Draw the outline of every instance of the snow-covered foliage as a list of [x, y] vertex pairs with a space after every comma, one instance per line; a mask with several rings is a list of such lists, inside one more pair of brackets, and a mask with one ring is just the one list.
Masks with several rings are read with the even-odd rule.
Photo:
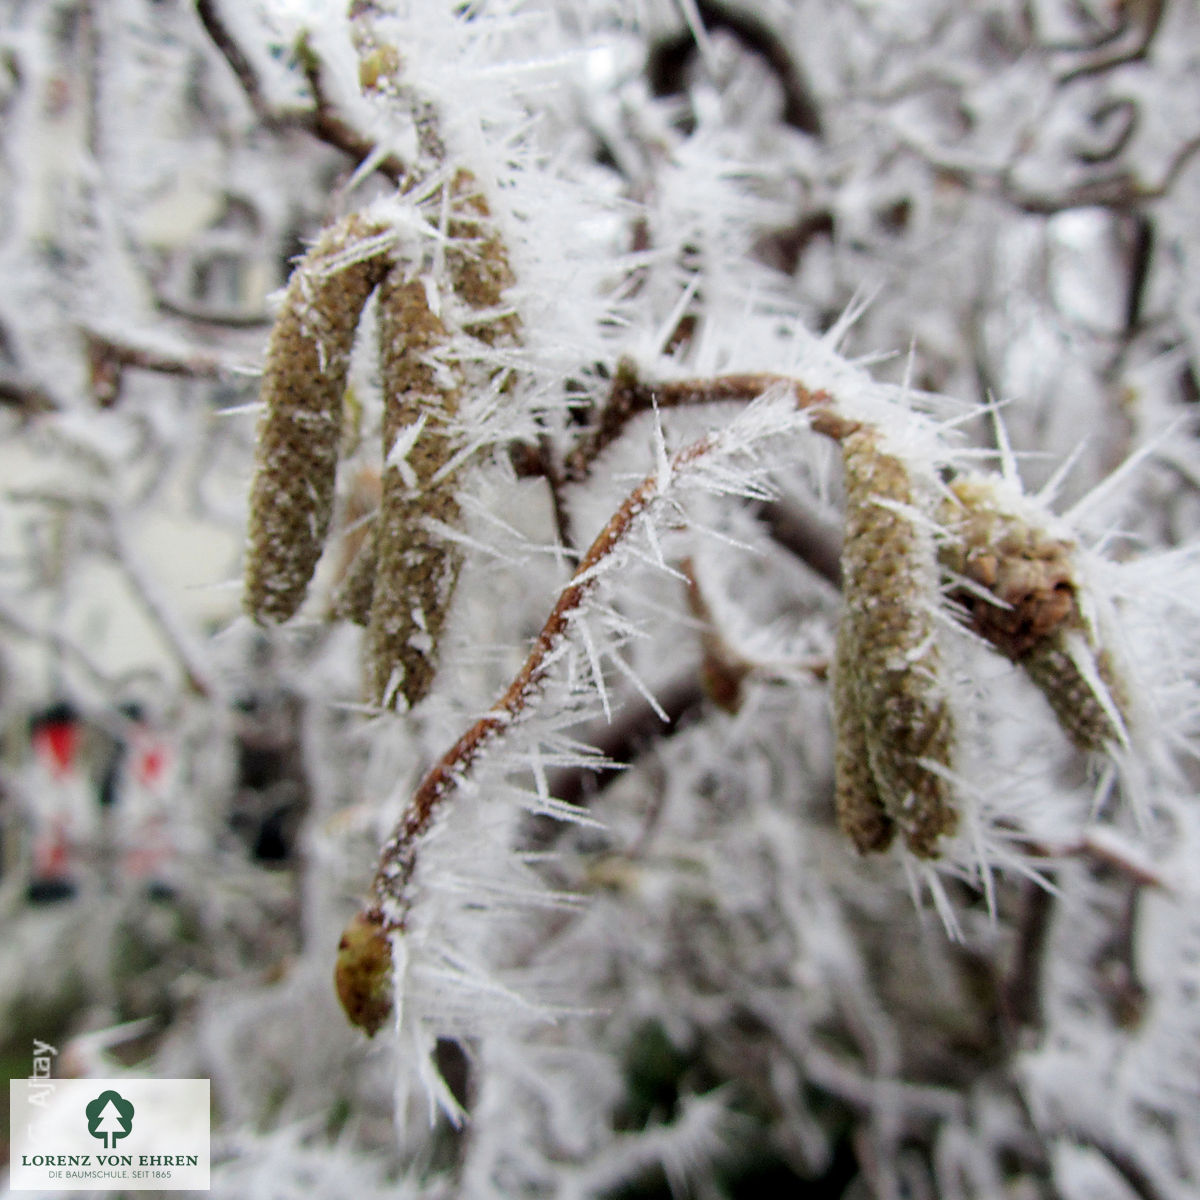
[[3, 713], [0, 1048], [15, 1077], [30, 1038], [62, 1041], [64, 1070], [212, 1078], [216, 1194], [243, 1197], [726, 1197], [783, 1189], [852, 1197], [1200, 1197], [1200, 950], [1196, 741], [1200, 728], [1200, 297], [1200, 9], [1190, 4], [1040, 0], [351, 0], [5, 0], [0, 9], [0, 396], [4, 429], [0, 547]]

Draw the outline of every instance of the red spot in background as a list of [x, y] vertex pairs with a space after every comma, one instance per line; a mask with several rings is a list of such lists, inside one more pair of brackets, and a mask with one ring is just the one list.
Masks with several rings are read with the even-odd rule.
[[55, 777], [60, 779], [66, 776], [73, 766], [80, 742], [81, 732], [79, 724], [73, 721], [58, 721], [43, 725], [31, 736], [35, 752], [49, 766]]
[[164, 774], [168, 763], [168, 753], [165, 747], [160, 744], [149, 746], [142, 750], [138, 757], [135, 770], [138, 782], [143, 786], [149, 787], [159, 782]]

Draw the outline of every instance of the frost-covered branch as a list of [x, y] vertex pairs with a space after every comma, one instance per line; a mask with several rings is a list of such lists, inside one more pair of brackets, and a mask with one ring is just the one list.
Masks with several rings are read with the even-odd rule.
[[[561, 642], [571, 634], [573, 622], [610, 566], [609, 561], [640, 522], [653, 519], [652, 511], [702, 460], [729, 452], [729, 434], [710, 434], [676, 452], [631, 492], [591, 544], [544, 623], [523, 666], [496, 703], [445, 752], [416, 789], [400, 824], [384, 846], [372, 889], [375, 899], [386, 910], [386, 928], [403, 930], [409, 903], [408, 887], [416, 866], [416, 846], [456, 787], [490, 745], [526, 717], [546, 675], [558, 658]], [[745, 398], [766, 393], [780, 380], [739, 378], [702, 385], [684, 385], [681, 394]], [[825, 393], [814, 394], [789, 381], [798, 410], [827, 402]], [[833, 418], [816, 412], [811, 420], [811, 428], [829, 427]]]

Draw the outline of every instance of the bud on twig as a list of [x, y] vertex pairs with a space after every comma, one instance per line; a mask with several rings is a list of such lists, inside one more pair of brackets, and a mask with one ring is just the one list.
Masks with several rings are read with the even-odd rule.
[[383, 915], [378, 909], [370, 909], [356, 914], [344, 931], [339, 943], [335, 969], [335, 986], [341, 1003], [350, 1021], [364, 1030], [369, 1036], [373, 1036], [387, 1020], [393, 1009], [392, 958], [390, 942]]
[[245, 609], [255, 620], [286, 621], [300, 606], [324, 544], [332, 512], [341, 425], [342, 400], [352, 345], [362, 308], [387, 268], [385, 229], [353, 215], [326, 231], [293, 272], [281, 311], [271, 334], [261, 392], [264, 411], [258, 431], [257, 468], [250, 501], [249, 540], [245, 584]]

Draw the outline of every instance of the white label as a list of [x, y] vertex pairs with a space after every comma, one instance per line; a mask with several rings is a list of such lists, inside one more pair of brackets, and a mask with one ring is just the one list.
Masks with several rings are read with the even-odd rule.
[[209, 1189], [210, 1123], [209, 1081], [205, 1079], [74, 1079], [42, 1078], [10, 1080], [10, 1189], [15, 1190], [205, 1190]]

